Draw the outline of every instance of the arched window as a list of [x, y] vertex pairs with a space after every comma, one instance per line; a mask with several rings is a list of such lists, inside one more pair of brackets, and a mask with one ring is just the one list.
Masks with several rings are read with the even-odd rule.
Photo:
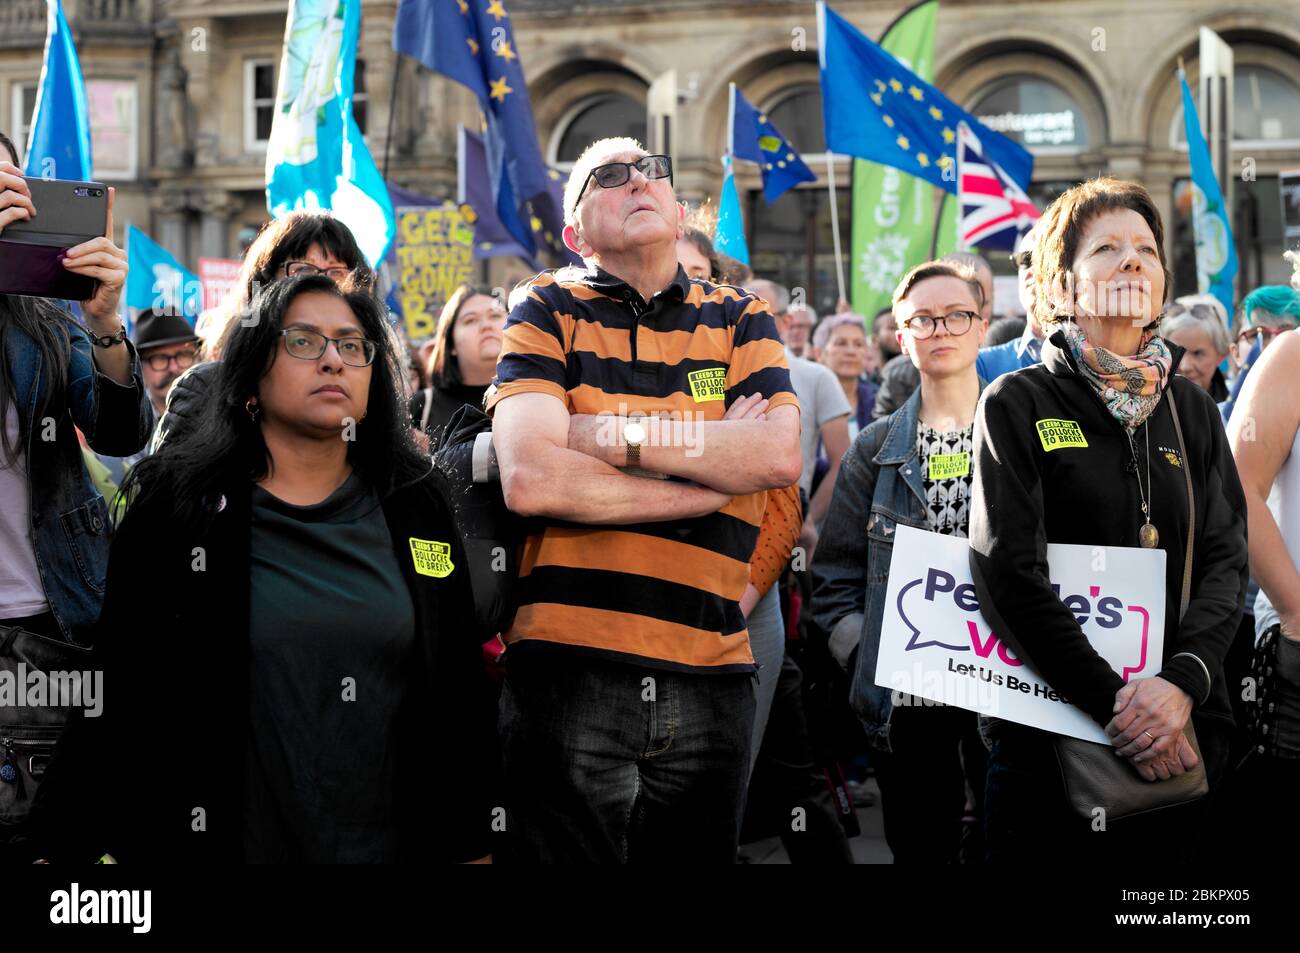
[[[1234, 147], [1267, 148], [1294, 148], [1300, 141], [1300, 84], [1279, 72], [1263, 66], [1246, 64], [1235, 67], [1233, 79], [1233, 109]], [[1186, 132], [1182, 108], [1179, 104], [1172, 119], [1170, 141], [1175, 148], [1186, 150]]]
[[576, 103], [557, 125], [558, 144], [553, 158], [556, 165], [572, 165], [591, 142], [610, 137], [633, 137], [644, 144], [647, 132], [647, 116], [645, 104], [621, 93], [604, 93]]
[[997, 80], [973, 98], [974, 106], [968, 110], [988, 127], [1020, 143], [1032, 151], [1061, 150], [1082, 150], [1090, 145], [1091, 135], [1084, 111], [1074, 97], [1059, 85], [1041, 77], [1030, 75], [1012, 75]]
[[797, 88], [780, 99], [766, 113], [770, 122], [778, 128], [801, 155], [825, 153], [826, 149], [820, 88], [812, 86]]

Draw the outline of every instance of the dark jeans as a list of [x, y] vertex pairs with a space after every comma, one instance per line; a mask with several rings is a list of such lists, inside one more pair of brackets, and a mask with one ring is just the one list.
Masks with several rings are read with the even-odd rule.
[[500, 710], [510, 841], [509, 860], [525, 863], [735, 863], [748, 772], [756, 692], [751, 674], [686, 674], [603, 660], [545, 646], [509, 650]]
[[[890, 718], [889, 736], [891, 751], [871, 753], [880, 789], [885, 837], [897, 865], [937, 865], [957, 863], [962, 839], [962, 819], [966, 802], [966, 782], [962, 758], [962, 745], [976, 729], [977, 715], [962, 708], [922, 705], [918, 697], [915, 704], [895, 706]], [[983, 784], [978, 784], [977, 801], [983, 797]]]
[[[1119, 870], [1133, 864], [1135, 845], [1159, 845], [1149, 859], [1153, 862], [1203, 862], [1212, 854], [1207, 836], [1209, 798], [1106, 823], [1104, 830], [1093, 830], [1094, 821], [1076, 814], [1069, 805], [1050, 733], [1003, 722], [998, 726], [989, 759], [985, 804], [986, 857], [989, 863], [1059, 866], [1085, 864], [1120, 864]], [[1197, 725], [1198, 740], [1208, 772], [1212, 795], [1220, 787], [1230, 729], [1202, 725]]]

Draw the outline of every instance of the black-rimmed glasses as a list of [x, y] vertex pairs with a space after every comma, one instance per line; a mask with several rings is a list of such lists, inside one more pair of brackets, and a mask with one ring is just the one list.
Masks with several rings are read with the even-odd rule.
[[308, 275], [325, 274], [337, 283], [342, 282], [352, 276], [352, 269], [342, 266], [323, 268], [306, 261], [296, 260], [286, 262], [283, 267], [286, 276], [293, 277]]
[[939, 322], [942, 322], [948, 333], [953, 336], [959, 336], [967, 333], [978, 315], [971, 311], [960, 310], [944, 315], [933, 316], [921, 315], [910, 317], [904, 324], [917, 340], [926, 339], [933, 335]]
[[370, 365], [374, 360], [377, 348], [374, 342], [362, 337], [331, 338], [314, 331], [303, 329], [287, 329], [281, 331], [280, 335], [285, 338], [286, 351], [293, 357], [305, 360], [317, 360], [324, 355], [329, 343], [334, 343], [340, 357], [344, 364], [360, 367]]
[[629, 181], [633, 167], [639, 171], [648, 179], [656, 179], [669, 178], [672, 185], [672, 159], [665, 155], [649, 155], [633, 162], [615, 162], [598, 166], [590, 172], [574, 204], [576, 209], [593, 177], [599, 186], [606, 189], [619, 187]]
[[192, 366], [197, 359], [197, 353], [193, 348], [179, 352], [165, 355], [155, 354], [147, 356], [141, 356], [141, 360], [149, 366], [153, 371], [165, 371], [174, 360], [178, 368], [184, 370]]

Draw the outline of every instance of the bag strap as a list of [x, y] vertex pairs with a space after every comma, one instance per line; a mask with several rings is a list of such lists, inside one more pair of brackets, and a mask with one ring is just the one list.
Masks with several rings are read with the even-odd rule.
[[1190, 474], [1190, 459], [1187, 452], [1171, 381], [1166, 393], [1179, 445], [1179, 450], [1182, 456], [1189, 508], [1188, 527], [1179, 619], [1184, 616], [1189, 604], [1191, 587], [1193, 555], [1193, 545], [1196, 521], [1196, 510], [1193, 486]]
[[419, 428], [421, 432], [427, 432], [431, 412], [432, 396], [433, 386], [427, 388], [423, 390], [424, 399], [423, 406]]

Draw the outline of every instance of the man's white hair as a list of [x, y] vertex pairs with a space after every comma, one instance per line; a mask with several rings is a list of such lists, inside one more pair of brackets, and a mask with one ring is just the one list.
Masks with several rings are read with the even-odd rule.
[[639, 141], [630, 137], [611, 137], [595, 141], [584, 150], [575, 163], [565, 188], [563, 201], [564, 221], [566, 225], [575, 225], [575, 210], [579, 195], [590, 174], [594, 168], [610, 161], [611, 156], [631, 152], [636, 153], [643, 157], [648, 154]]

